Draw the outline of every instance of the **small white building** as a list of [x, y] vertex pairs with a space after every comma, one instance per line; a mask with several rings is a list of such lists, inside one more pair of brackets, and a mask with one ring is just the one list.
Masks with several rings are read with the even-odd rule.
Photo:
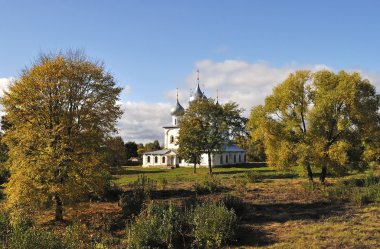
[[[185, 110], [179, 102], [177, 94], [177, 99], [176, 106], [171, 109], [172, 125], [164, 127], [164, 149], [156, 151], [143, 153], [143, 167], [159, 166], [178, 167], [191, 167], [194, 165], [185, 161], [178, 156], [177, 153], [178, 146], [177, 141], [179, 133], [179, 125], [181, 117], [184, 114]], [[216, 166], [237, 164], [246, 163], [246, 151], [234, 145], [224, 146], [223, 153], [212, 155], [211, 162], [212, 166]], [[199, 87], [199, 76], [198, 79], [198, 83], [194, 93], [190, 98], [189, 103], [190, 105], [193, 101], [197, 101], [201, 99], [206, 99], [206, 97]], [[199, 166], [208, 166], [208, 156], [206, 153], [201, 155], [201, 162]]]

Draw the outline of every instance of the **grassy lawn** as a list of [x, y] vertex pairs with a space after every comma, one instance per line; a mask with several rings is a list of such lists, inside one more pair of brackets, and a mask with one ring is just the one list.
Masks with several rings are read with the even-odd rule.
[[[126, 185], [136, 180], [142, 174], [156, 181], [161, 181], [165, 178], [171, 186], [177, 187], [177, 184], [182, 185], [191, 184], [198, 181], [202, 181], [209, 176], [208, 169], [204, 167], [196, 169], [197, 173], [193, 173], [194, 169], [192, 167], [186, 168], [182, 167], [173, 169], [161, 168], [143, 168], [140, 166], [125, 166], [118, 169], [113, 169], [113, 181], [120, 186]], [[294, 178], [298, 176], [295, 173], [283, 172], [266, 166], [265, 163], [249, 163], [251, 164], [242, 165], [219, 167], [213, 168], [214, 175], [222, 180], [229, 181], [244, 177], [244, 174], [249, 171], [257, 171], [264, 180], [287, 178]]]
[[[224, 188], [221, 192], [201, 195], [197, 198], [216, 198], [226, 194], [230, 194], [241, 198], [247, 206], [247, 210], [240, 219], [236, 240], [230, 242], [227, 248], [380, 248], [380, 204], [357, 205], [347, 202], [337, 202], [327, 199], [323, 193], [323, 186], [318, 190], [313, 191], [307, 188], [307, 181], [305, 177], [299, 177], [296, 173], [279, 171], [260, 163], [214, 168], [214, 177], [219, 179]], [[81, 239], [86, 243], [90, 241], [102, 241], [110, 248], [125, 248], [125, 221], [121, 216], [121, 210], [116, 199], [111, 201], [99, 201], [85, 202], [66, 208], [64, 215], [69, 224], [79, 224]], [[193, 168], [160, 169], [156, 168], [144, 168], [137, 166], [126, 166], [113, 170], [113, 181], [127, 190], [128, 184], [136, 180], [142, 174], [158, 183], [165, 178], [168, 186], [164, 189], [157, 187], [151, 197], [151, 201], [162, 201], [183, 200], [197, 196], [192, 185], [197, 182], [201, 182], [209, 177], [207, 168], [197, 168], [197, 173], [193, 174]], [[53, 211], [42, 213], [37, 220], [38, 225], [54, 231], [65, 231], [65, 226], [49, 222], [53, 216]], [[256, 183], [247, 181], [247, 172], [253, 172], [261, 177]], [[350, 178], [362, 176], [358, 174], [345, 177]], [[330, 183], [337, 179], [327, 178]], [[237, 183], [245, 181], [243, 185]]]

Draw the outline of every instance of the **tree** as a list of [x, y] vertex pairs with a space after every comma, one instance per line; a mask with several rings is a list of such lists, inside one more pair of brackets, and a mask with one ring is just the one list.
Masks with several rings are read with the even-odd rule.
[[50, 55], [43, 55], [30, 68], [23, 71], [19, 79], [15, 80], [1, 100], [7, 120], [11, 125], [4, 135], [4, 140], [9, 149], [9, 157], [8, 161], [11, 174], [9, 182], [6, 186], [7, 202], [14, 214], [24, 210], [36, 210], [50, 203], [54, 203], [56, 220], [63, 220], [63, 205], [78, 200], [84, 195], [101, 193], [107, 183], [106, 179], [107, 173], [104, 167], [102, 149], [110, 135], [116, 131], [115, 126], [117, 120], [122, 114], [116, 102], [121, 91], [116, 85], [112, 75], [107, 72], [101, 64], [89, 61], [82, 53], [69, 53], [64, 54]]
[[321, 168], [320, 181], [324, 183], [328, 167], [332, 173], [341, 173], [351, 169], [359, 169], [365, 167], [366, 162], [362, 157], [363, 153], [369, 146], [364, 144], [366, 140], [370, 144], [371, 135], [368, 131], [378, 130], [378, 123], [379, 98], [373, 86], [366, 80], [362, 80], [359, 74], [355, 73], [350, 74], [343, 71], [336, 74], [329, 71], [323, 70], [313, 74], [309, 71], [298, 71], [291, 75], [282, 83], [273, 89], [273, 94], [267, 97], [263, 106], [257, 106], [252, 109], [248, 126], [253, 142], [260, 140], [264, 141], [265, 152], [270, 164], [277, 167], [288, 168], [297, 165], [304, 167], [310, 181], [313, 181], [313, 168]]
[[112, 137], [108, 138], [105, 142], [105, 163], [110, 166], [113, 167], [125, 165], [127, 161], [127, 152], [126, 152], [124, 143], [123, 139], [119, 136], [115, 137]]
[[201, 156], [203, 152], [203, 140], [198, 139], [203, 136], [203, 130], [202, 125], [199, 119], [194, 118], [194, 116], [190, 115], [184, 115], [181, 119], [178, 140], [179, 147], [178, 152], [179, 156], [190, 163], [193, 163], [194, 167], [194, 173], [196, 173], [196, 165], [201, 163]]
[[132, 157], [138, 157], [138, 146], [135, 142], [131, 141], [128, 142], [124, 144], [127, 156], [127, 159], [130, 159]]
[[181, 155], [187, 158], [193, 163], [198, 161], [199, 163], [201, 153], [206, 153], [208, 156], [208, 162], [209, 174], [212, 174], [211, 156], [223, 152], [223, 147], [230, 143], [235, 139], [245, 133], [245, 125], [246, 119], [241, 116], [242, 109], [239, 109], [237, 103], [228, 103], [221, 105], [210, 99], [194, 101], [185, 112], [179, 125], [180, 129], [179, 140], [178, 144], [181, 149]]
[[154, 142], [153, 143], [149, 143], [145, 144], [144, 148], [145, 152], [149, 152], [159, 150], [161, 149], [161, 147], [158, 140], [154, 140]]

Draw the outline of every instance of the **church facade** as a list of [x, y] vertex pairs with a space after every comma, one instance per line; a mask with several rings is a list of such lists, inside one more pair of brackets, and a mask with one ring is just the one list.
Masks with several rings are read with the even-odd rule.
[[[177, 141], [179, 133], [179, 123], [182, 115], [184, 114], [185, 110], [180, 103], [177, 95], [177, 101], [175, 106], [171, 110], [172, 121], [171, 125], [163, 127], [164, 131], [164, 149], [156, 151], [143, 153], [143, 167], [163, 166], [172, 167], [191, 167], [194, 165], [180, 158], [177, 153], [178, 146]], [[217, 166], [246, 163], [246, 154], [244, 150], [235, 145], [226, 145], [223, 149], [221, 153], [211, 155], [211, 166]], [[189, 99], [189, 106], [192, 102], [204, 99], [206, 99], [206, 97], [199, 87], [199, 76], [198, 81], [195, 91]], [[208, 166], [208, 156], [205, 152], [201, 157], [201, 162], [198, 166]]]

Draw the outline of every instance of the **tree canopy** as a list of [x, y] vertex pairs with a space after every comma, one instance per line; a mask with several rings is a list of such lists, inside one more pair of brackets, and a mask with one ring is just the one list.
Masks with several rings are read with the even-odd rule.
[[283, 82], [274, 88], [272, 94], [265, 99], [265, 104], [257, 106], [252, 109], [248, 127], [253, 141], [263, 140], [266, 155], [270, 164], [277, 167], [288, 168], [298, 165], [305, 168], [310, 180], [313, 180], [313, 169], [321, 169], [320, 180], [324, 182], [328, 170], [334, 174], [339, 174], [351, 169], [365, 169], [371, 161], [379, 161], [378, 144], [378, 139], [372, 135], [379, 133], [379, 110], [380, 98], [374, 87], [368, 80], [362, 79], [358, 73], [348, 73], [343, 71], [336, 73], [324, 70], [313, 73], [305, 70], [293, 73]]
[[101, 64], [89, 61], [82, 53], [67, 53], [54, 55], [43, 55], [29, 68], [24, 70], [18, 79], [13, 82], [1, 100], [9, 127], [4, 133], [4, 141], [9, 149], [9, 156], [8, 160], [11, 176], [6, 188], [8, 205], [13, 211], [36, 210], [41, 207], [54, 203], [55, 209], [55, 217], [58, 221], [63, 219], [63, 205], [70, 203], [86, 195], [100, 193], [105, 187], [107, 173], [103, 165], [103, 156], [102, 149], [110, 135], [115, 132], [116, 121], [121, 115], [120, 109], [116, 102], [121, 91], [111, 74], [107, 72]]
[[243, 110], [239, 108], [236, 103], [228, 103], [221, 105], [213, 100], [208, 99], [206, 100], [200, 100], [192, 103], [186, 111], [181, 119], [179, 126], [180, 128], [178, 140], [179, 148], [179, 153], [181, 157], [195, 164], [200, 163], [201, 154], [206, 153], [208, 156], [208, 161], [209, 173], [212, 174], [211, 156], [216, 154], [222, 152], [224, 146], [229, 144], [235, 139], [245, 134], [245, 125], [246, 119], [241, 115]]

